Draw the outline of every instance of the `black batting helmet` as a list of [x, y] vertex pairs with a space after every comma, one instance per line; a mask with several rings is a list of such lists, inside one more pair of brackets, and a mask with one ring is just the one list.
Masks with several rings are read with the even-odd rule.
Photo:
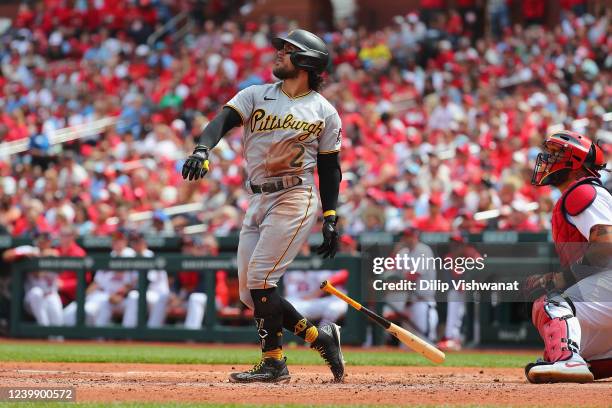
[[293, 53], [289, 56], [291, 61], [296, 67], [309, 71], [320, 73], [324, 71], [328, 65], [329, 61], [329, 52], [327, 47], [323, 40], [314, 34], [308, 31], [300, 29], [297, 29], [290, 32], [284, 37], [277, 37], [271, 40], [273, 45], [278, 51], [282, 49], [285, 42], [293, 45], [300, 50]]

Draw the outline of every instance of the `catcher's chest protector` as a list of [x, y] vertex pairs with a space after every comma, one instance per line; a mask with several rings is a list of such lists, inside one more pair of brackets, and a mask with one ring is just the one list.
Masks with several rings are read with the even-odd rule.
[[597, 193], [594, 185], [601, 185], [598, 179], [591, 177], [578, 180], [569, 186], [557, 202], [553, 210], [552, 219], [552, 232], [553, 240], [562, 265], [567, 266], [582, 257], [585, 246], [575, 245], [579, 243], [589, 242], [572, 223], [568, 222], [567, 215], [575, 216], [583, 212], [595, 199]]

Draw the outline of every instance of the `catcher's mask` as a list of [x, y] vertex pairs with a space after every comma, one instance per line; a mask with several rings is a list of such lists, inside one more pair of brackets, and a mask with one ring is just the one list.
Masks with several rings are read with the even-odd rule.
[[549, 185], [558, 185], [566, 181], [570, 171], [583, 168], [591, 175], [595, 177], [600, 177], [599, 171], [605, 168], [606, 164], [603, 152], [601, 148], [586, 137], [574, 132], [566, 131], [558, 131], [547, 137], [543, 144], [543, 152], [538, 154], [532, 177], [531, 183], [538, 186]]

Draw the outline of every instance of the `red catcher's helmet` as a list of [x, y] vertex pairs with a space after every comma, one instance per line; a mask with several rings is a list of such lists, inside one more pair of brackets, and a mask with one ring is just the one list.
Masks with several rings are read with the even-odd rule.
[[601, 148], [586, 137], [574, 132], [566, 131], [558, 131], [547, 137], [543, 144], [543, 152], [537, 156], [531, 183], [538, 186], [549, 185], [549, 184], [556, 185], [563, 182], [567, 177], [567, 173], [572, 170], [577, 170], [583, 167], [591, 176], [600, 177], [599, 170], [605, 169], [606, 165], [603, 152]]

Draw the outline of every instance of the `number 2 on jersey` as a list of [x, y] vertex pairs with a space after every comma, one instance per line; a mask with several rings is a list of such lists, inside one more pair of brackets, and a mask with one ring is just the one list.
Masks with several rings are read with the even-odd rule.
[[297, 152], [293, 158], [290, 163], [290, 166], [296, 168], [301, 168], [303, 165], [303, 161], [305, 150], [305, 146], [302, 144], [297, 143], [293, 145], [292, 144], [292, 149], [296, 150]]

